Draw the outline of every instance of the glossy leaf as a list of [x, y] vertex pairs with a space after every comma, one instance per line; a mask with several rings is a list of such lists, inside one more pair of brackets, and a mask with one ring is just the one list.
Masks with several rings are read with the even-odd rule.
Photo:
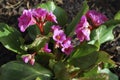
[[22, 45], [21, 48], [27, 51], [29, 49], [38, 50], [38, 51], [44, 46], [48, 39], [48, 38], [42, 35], [39, 35], [31, 44], [27, 45]]
[[14, 61], [10, 62], [6, 64], [5, 64], [0, 68], [0, 72], [1, 76], [0, 74], [0, 80], [9, 80], [7, 79], [12, 80], [35, 80], [38, 76], [40, 80], [51, 80], [52, 73], [51, 72], [40, 65], [36, 63], [34, 64], [36, 65], [32, 66], [28, 64], [26, 64], [22, 62], [17, 61]]
[[98, 51], [97, 53], [99, 54], [97, 62], [98, 63], [103, 62], [101, 63], [108, 64], [106, 67], [106, 65], [103, 67], [110, 68], [115, 66], [115, 62], [112, 60], [111, 59], [109, 54], [103, 51]]
[[35, 25], [28, 27], [28, 29], [27, 30], [29, 35], [32, 40], [36, 40], [35, 39], [37, 36], [38, 34], [39, 36], [40, 32], [39, 28]]
[[0, 41], [4, 46], [5, 47], [10, 50], [19, 54], [23, 53], [27, 53], [22, 49], [20, 47], [23, 43], [23, 39], [20, 33], [21, 32], [18, 32], [15, 28], [11, 27], [10, 28], [7, 24], [1, 23], [0, 24]]
[[56, 7], [56, 6], [53, 1], [48, 1], [48, 2], [40, 4], [39, 4], [35, 7], [40, 8], [38, 7], [46, 9], [49, 11], [55, 12], [54, 11]]
[[104, 23], [104, 25], [109, 26], [115, 26], [119, 24], [120, 24], [120, 20], [116, 20], [112, 19]]
[[97, 75], [98, 66], [97, 65], [95, 66], [89, 70], [84, 72], [83, 75], [84, 73], [84, 77], [94, 77], [92, 76]]
[[79, 46], [77, 48], [72, 54], [71, 58], [75, 58], [85, 56], [95, 51], [97, 51], [98, 48], [96, 46], [85, 43], [84, 43]]
[[120, 11], [119, 11], [115, 14], [114, 19], [116, 20], [120, 20]]
[[55, 76], [56, 79], [54, 80], [69, 80], [69, 78], [70, 80], [69, 75], [67, 71], [66, 66], [65, 64], [61, 62], [57, 62], [54, 66], [54, 70]]
[[112, 73], [109, 69], [105, 68], [104, 69], [97, 71], [100, 73], [108, 74], [108, 76], [109, 80], [118, 80], [118, 76]]
[[38, 76], [35, 80], [41, 80]]
[[93, 66], [96, 62], [98, 58], [98, 54], [95, 52], [92, 53], [85, 56], [79, 57], [78, 57], [70, 59], [69, 63], [75, 66], [75, 67], [79, 67], [81, 70], [85, 70]]
[[81, 80], [109, 80], [108, 77], [108, 75], [106, 74], [95, 74], [95, 75], [88, 77], [83, 77], [79, 79]]
[[67, 35], [72, 36], [74, 32], [74, 30], [76, 26], [80, 20], [83, 15], [89, 10], [89, 6], [88, 6], [86, 1], [84, 1], [82, 9], [79, 11], [77, 15], [72, 21], [66, 28], [65, 32]]
[[91, 41], [88, 43], [93, 44], [95, 44], [96, 41], [98, 41], [100, 47], [100, 44], [105, 43], [103, 42], [109, 41], [114, 39], [113, 32], [112, 34], [113, 28], [116, 26], [111, 26], [107, 27], [104, 25], [103, 25], [98, 28], [92, 31], [91, 36]]
[[45, 53], [41, 52], [37, 54], [39, 55], [36, 56], [36, 60], [38, 63], [43, 65], [47, 67], [50, 65], [48, 65], [50, 60], [50, 59], [54, 59], [56, 57], [51, 53]]

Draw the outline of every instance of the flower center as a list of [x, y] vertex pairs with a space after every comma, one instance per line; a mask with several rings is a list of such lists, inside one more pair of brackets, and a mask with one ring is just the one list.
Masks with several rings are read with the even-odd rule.
[[61, 37], [59, 35], [55, 37], [58, 39], [59, 41]]

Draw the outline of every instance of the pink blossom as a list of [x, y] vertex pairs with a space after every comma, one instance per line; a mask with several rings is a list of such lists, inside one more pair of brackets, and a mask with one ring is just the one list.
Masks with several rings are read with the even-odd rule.
[[22, 58], [25, 63], [29, 63], [28, 62], [32, 65], [34, 65], [35, 61], [35, 58], [34, 57], [36, 53], [32, 53], [34, 54], [30, 54], [22, 55]]
[[18, 17], [19, 22], [19, 26], [21, 31], [23, 32], [30, 26], [36, 24], [39, 28], [42, 34], [44, 34], [44, 29], [43, 28], [46, 22], [48, 21], [57, 23], [56, 17], [52, 12], [48, 12], [47, 10], [40, 8], [36, 8], [38, 9], [34, 9], [24, 10], [22, 15], [21, 15], [19, 19]]
[[47, 22], [48, 21], [57, 23], [57, 20], [55, 15], [51, 12], [49, 12], [46, 17]]
[[87, 29], [83, 29], [79, 30], [78, 34], [77, 32], [77, 38], [81, 41], [79, 42], [83, 42], [85, 40], [89, 41], [90, 39], [90, 29], [86, 28]]
[[51, 49], [48, 48], [48, 44], [47, 42], [43, 48], [42, 48], [44, 52], [49, 53], [51, 52]]
[[90, 33], [89, 24], [87, 20], [86, 16], [83, 15], [81, 19], [81, 20], [76, 27], [75, 31], [78, 39], [81, 41], [79, 42], [83, 42], [84, 40], [88, 40], [86, 41], [90, 40]]
[[53, 33], [55, 29], [56, 29], [60, 30], [61, 28], [61, 27], [57, 25], [55, 25], [51, 26], [51, 28]]
[[32, 65], [34, 65], [35, 61], [35, 59], [33, 58], [31, 59], [30, 59], [29, 63]]
[[65, 39], [61, 45], [62, 47], [62, 52], [63, 52], [68, 55], [73, 51], [73, 46], [71, 42], [71, 38], [67, 38], [66, 41]]
[[51, 27], [53, 31], [52, 30], [53, 34], [53, 40], [57, 41], [55, 42], [56, 44], [55, 43], [55, 48], [59, 48], [57, 47], [61, 48], [61, 51], [65, 53], [67, 55], [69, 55], [73, 50], [73, 46], [71, 42], [71, 38], [67, 38], [63, 30], [61, 30], [59, 26], [55, 26], [55, 25]]
[[55, 29], [53, 35], [53, 39], [58, 43], [62, 43], [65, 39], [66, 41], [66, 35], [65, 35], [63, 30], [61, 30]]
[[90, 20], [91, 20], [93, 25], [96, 27], [101, 25], [102, 24], [109, 19], [105, 16], [105, 15], [98, 12], [94, 10], [89, 10], [86, 14], [86, 15], [89, 21]]
[[63, 52], [68, 55], [70, 55], [70, 54], [73, 50], [73, 46], [68, 46], [70, 47], [64, 47], [62, 48], [62, 52]]
[[63, 47], [67, 47], [72, 46], [71, 43], [71, 38], [66, 38], [66, 41], [65, 39], [61, 45]]
[[30, 62], [28, 61], [33, 57], [29, 54], [25, 55], [23, 55], [22, 58], [25, 63], [26, 63]]
[[24, 10], [22, 15], [18, 18], [19, 24], [18, 25], [21, 31], [24, 32], [30, 25], [34, 25], [36, 22], [32, 15], [32, 10], [31, 9], [29, 10]]
[[46, 18], [47, 13], [48, 14], [47, 10], [40, 8], [36, 8], [38, 9], [33, 9], [32, 14], [38, 21], [43, 21], [43, 23]]

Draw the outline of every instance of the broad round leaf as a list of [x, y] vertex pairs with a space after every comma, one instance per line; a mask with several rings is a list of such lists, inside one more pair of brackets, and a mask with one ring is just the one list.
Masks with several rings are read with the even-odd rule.
[[20, 47], [27, 51], [29, 49], [39, 50], [38, 51], [43, 47], [44, 47], [45, 43], [48, 41], [48, 37], [41, 35], [40, 35], [37, 37], [36, 38], [31, 44], [27, 45], [23, 45]]
[[35, 25], [28, 27], [27, 32], [28, 30], [28, 34], [32, 40], [35, 40], [36, 37], [38, 37], [36, 36], [40, 34], [40, 32], [39, 28]]
[[34, 80], [39, 77], [40, 80], [51, 80], [52, 73], [51, 72], [40, 65], [36, 63], [34, 64], [36, 65], [32, 66], [28, 64], [26, 64], [22, 62], [17, 61], [13, 61], [11, 62], [10, 62], [4, 65], [0, 68], [0, 72], [1, 76], [0, 74], [0, 80]]
[[97, 53], [99, 54], [98, 58], [97, 63], [103, 62], [105, 65], [106, 63], [110, 65], [106, 66], [104, 67], [110, 68], [115, 66], [115, 62], [112, 60], [111, 59], [109, 54], [103, 51], [98, 51]]
[[98, 58], [98, 54], [95, 52], [94, 52], [90, 54], [85, 56], [79, 57], [74, 58], [70, 59], [69, 63], [75, 66], [75, 67], [79, 67], [80, 69], [84, 71], [85, 70], [93, 66], [96, 62]]
[[79, 46], [77, 48], [72, 54], [73, 55], [69, 58], [76, 58], [80, 57], [85, 56], [92, 53], [93, 52], [98, 50], [98, 48], [96, 46], [85, 43], [84, 43]]
[[111, 80], [118, 80], [118, 76], [112, 73], [108, 68], [104, 68], [104, 69], [97, 71], [102, 74], [107, 74], [108, 75], [108, 79]]
[[15, 52], [19, 54], [26, 53], [23, 49], [20, 48], [20, 47], [23, 43], [22, 39], [23, 41], [23, 39], [19, 31], [18, 31], [14, 28], [13, 27], [9, 27], [7, 24], [1, 23], [0, 24], [0, 41], [4, 46], [5, 47], [10, 50]]
[[107, 27], [104, 25], [100, 26], [98, 26], [100, 27], [92, 31], [91, 36], [91, 41], [88, 43], [95, 45], [95, 42], [98, 41], [99, 43], [99, 47], [100, 45], [100, 44], [105, 43], [103, 42], [109, 41], [114, 39], [113, 32], [112, 34], [113, 28], [116, 26], [111, 26]]

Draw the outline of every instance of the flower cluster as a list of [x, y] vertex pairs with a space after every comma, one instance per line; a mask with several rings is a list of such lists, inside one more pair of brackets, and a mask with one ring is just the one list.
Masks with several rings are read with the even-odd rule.
[[[18, 17], [19, 22], [19, 26], [21, 31], [24, 32], [29, 26], [34, 25], [36, 24], [39, 28], [41, 32], [42, 35], [44, 32], [43, 27], [47, 21], [48, 21], [52, 22], [57, 23], [56, 17], [55, 16], [52, 12], [48, 12], [47, 10], [40, 8], [36, 8], [38, 9], [34, 9], [24, 10], [22, 15], [21, 15], [19, 19]], [[91, 30], [94, 30], [92, 29], [96, 28], [102, 24], [106, 21], [108, 20], [106, 16], [100, 13], [93, 10], [89, 10], [86, 14], [82, 16], [80, 21], [77, 25], [75, 31], [75, 32], [77, 36], [77, 37], [80, 41], [81, 42], [86, 41], [84, 40], [88, 41], [90, 40], [90, 36]], [[71, 40], [71, 38], [66, 36], [66, 35], [63, 30], [62, 30], [60, 26], [56, 25], [55, 25], [51, 26], [51, 27], [53, 34], [53, 39], [55, 42], [55, 48], [60, 48], [62, 52], [66, 54], [66, 55], [70, 55], [70, 54], [73, 50], [73, 46]], [[22, 57], [25, 63], [29, 63], [28, 62], [32, 65], [33, 65], [35, 61], [34, 56], [35, 56], [34, 52], [31, 56], [31, 54], [27, 55], [23, 55]], [[44, 47], [40, 49], [44, 52], [49, 53], [51, 52], [51, 49], [48, 48], [48, 43], [46, 43]]]
[[89, 41], [90, 39], [90, 34], [91, 30], [99, 26], [104, 23], [104, 22], [108, 20], [108, 18], [104, 15], [100, 13], [95, 11], [96, 10], [90, 10], [85, 14], [87, 15], [83, 15], [80, 21], [76, 27], [75, 32], [77, 36], [77, 38], [81, 41], [79, 42], [83, 42], [85, 40]]
[[20, 17], [19, 19], [18, 17], [19, 23], [19, 25], [18, 25], [21, 31], [24, 32], [29, 26], [34, 25], [36, 24], [39, 28], [42, 34], [44, 32], [43, 29], [43, 27], [47, 21], [58, 23], [57, 22], [55, 15], [51, 12], [48, 12], [47, 10], [40, 8], [36, 8], [38, 9], [34, 9], [24, 10], [21, 16]]
[[25, 63], [29, 63], [28, 62], [32, 65], [34, 65], [35, 61], [34, 57], [36, 53], [32, 53], [34, 54], [30, 54], [22, 55], [22, 58]]
[[73, 48], [73, 46], [71, 42], [71, 40], [68, 36], [67, 38], [63, 30], [61, 30], [60, 26], [53, 25], [52, 27], [53, 35], [53, 40], [56, 41], [56, 47], [61, 47], [62, 48], [61, 51], [68, 55], [72, 52]]
[[92, 27], [97, 27], [104, 23], [104, 22], [108, 20], [108, 19], [105, 15], [98, 12], [94, 10], [89, 10], [86, 14], [86, 16], [89, 22], [90, 19]]

